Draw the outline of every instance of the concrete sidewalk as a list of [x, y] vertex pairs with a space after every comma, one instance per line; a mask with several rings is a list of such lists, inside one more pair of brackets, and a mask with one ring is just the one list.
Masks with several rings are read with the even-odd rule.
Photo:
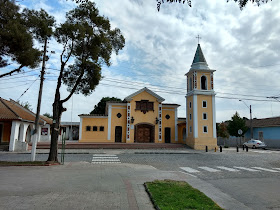
[[108, 164], [100, 165], [83, 162], [76, 162], [74, 163], [66, 163], [65, 165], [46, 167], [0, 167], [1, 180], [0, 189], [0, 209], [144, 209], [153, 209], [153, 206], [144, 189], [143, 184], [148, 181], [167, 179], [186, 181], [196, 188], [200, 190], [219, 204], [222, 208], [229, 209], [248, 209], [243, 204], [234, 199], [207, 183], [188, 174], [176, 171], [161, 171], [151, 166], [131, 164]]

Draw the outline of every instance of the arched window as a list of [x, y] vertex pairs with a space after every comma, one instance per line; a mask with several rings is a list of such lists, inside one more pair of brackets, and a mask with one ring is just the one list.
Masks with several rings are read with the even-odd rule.
[[203, 75], [201, 78], [201, 89], [203, 90], [207, 90], [207, 80], [206, 76]]
[[192, 78], [190, 78], [189, 81], [189, 90], [192, 91]]

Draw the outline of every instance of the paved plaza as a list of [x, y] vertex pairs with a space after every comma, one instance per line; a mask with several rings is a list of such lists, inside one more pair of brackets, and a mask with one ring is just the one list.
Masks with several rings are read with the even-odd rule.
[[[160, 179], [184, 180], [207, 195], [225, 209], [280, 209], [279, 193], [280, 175], [279, 151], [261, 150], [239, 151], [238, 153], [233, 149], [226, 149], [222, 153], [211, 151], [207, 152], [188, 149], [162, 150], [111, 150], [67, 150], [65, 156], [65, 165], [38, 167], [31, 166], [19, 167], [0, 167], [1, 180], [0, 191], [0, 209], [131, 209], [153, 209], [153, 206], [143, 186], [145, 182]], [[0, 160], [22, 161], [30, 159], [30, 153], [18, 153], [0, 152]], [[36, 156], [36, 160], [47, 160], [48, 150], [39, 150]]]

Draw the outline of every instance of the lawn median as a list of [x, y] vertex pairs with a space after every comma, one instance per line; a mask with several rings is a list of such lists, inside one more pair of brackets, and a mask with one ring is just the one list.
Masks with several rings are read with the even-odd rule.
[[60, 165], [60, 163], [59, 162], [55, 162], [39, 161], [0, 161], [0, 166], [47, 166], [56, 165]]
[[192, 187], [187, 183], [182, 181], [164, 180], [157, 180], [152, 182], [147, 182], [144, 184], [147, 191], [156, 209], [166, 210], [175, 209], [222, 209], [213, 201], [204, 194], [198, 190]]

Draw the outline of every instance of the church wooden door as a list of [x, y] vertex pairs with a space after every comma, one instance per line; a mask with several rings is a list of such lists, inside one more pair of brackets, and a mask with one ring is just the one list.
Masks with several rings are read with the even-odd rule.
[[152, 142], [152, 127], [148, 125], [144, 125], [146, 124], [142, 125], [138, 125], [137, 128], [136, 135], [136, 139], [135, 139], [137, 143], [148, 143]]
[[115, 142], [122, 142], [122, 126], [116, 126], [115, 129]]

